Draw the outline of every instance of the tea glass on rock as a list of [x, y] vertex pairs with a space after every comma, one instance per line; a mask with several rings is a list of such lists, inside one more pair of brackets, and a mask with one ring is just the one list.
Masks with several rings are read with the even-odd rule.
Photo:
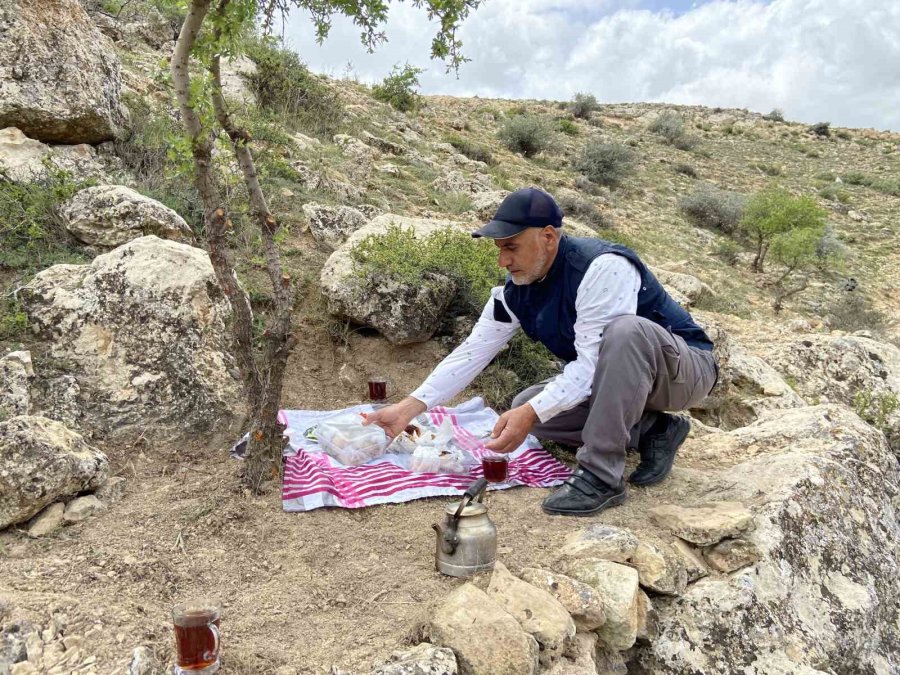
[[175, 675], [205, 675], [218, 672], [220, 668], [220, 634], [219, 630], [221, 607], [218, 602], [208, 599], [198, 599], [176, 605], [173, 609], [173, 617], [176, 640], [177, 661], [175, 669]]

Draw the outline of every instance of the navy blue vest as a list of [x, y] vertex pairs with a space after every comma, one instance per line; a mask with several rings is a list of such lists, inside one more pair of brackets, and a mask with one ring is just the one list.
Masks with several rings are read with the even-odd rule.
[[675, 302], [639, 257], [629, 248], [603, 240], [562, 236], [555, 259], [546, 277], [540, 281], [525, 285], [516, 285], [508, 278], [504, 288], [504, 297], [508, 306], [519, 320], [524, 331], [531, 339], [541, 342], [556, 356], [569, 363], [576, 359], [574, 327], [576, 316], [575, 304], [577, 291], [584, 275], [593, 260], [600, 255], [610, 253], [624, 256], [634, 264], [640, 273], [641, 285], [638, 295], [637, 316], [651, 320], [683, 338], [688, 345], [709, 351], [713, 350], [713, 343], [703, 330], [694, 321], [688, 312]]

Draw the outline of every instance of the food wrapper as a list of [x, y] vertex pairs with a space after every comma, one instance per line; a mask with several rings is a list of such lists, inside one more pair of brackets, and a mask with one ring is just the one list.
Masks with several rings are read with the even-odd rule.
[[318, 442], [325, 452], [346, 466], [357, 466], [383, 456], [392, 441], [378, 425], [363, 426], [364, 417], [359, 413], [341, 413], [320, 423], [317, 430]]
[[425, 431], [420, 437], [410, 460], [410, 470], [417, 473], [452, 473], [456, 474], [465, 473], [467, 461], [467, 453], [453, 445], [453, 429], [450, 419], [446, 419], [436, 431]]

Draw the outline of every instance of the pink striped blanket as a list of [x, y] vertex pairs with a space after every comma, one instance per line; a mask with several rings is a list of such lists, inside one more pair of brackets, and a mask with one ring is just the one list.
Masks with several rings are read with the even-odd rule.
[[[415, 473], [409, 470], [409, 455], [389, 454], [360, 466], [344, 466], [321, 450], [316, 442], [306, 439], [304, 432], [313, 425], [341, 411], [318, 411], [282, 410], [279, 418], [287, 427], [289, 446], [285, 451], [282, 499], [284, 511], [307, 511], [322, 507], [360, 508], [383, 503], [398, 503], [427, 497], [461, 495], [472, 482], [483, 474], [480, 464], [473, 467], [468, 475], [456, 474]], [[560, 484], [571, 473], [568, 468], [549, 454], [533, 436], [528, 436], [523, 445], [510, 455], [509, 481], [505, 483], [491, 485], [488, 489], [504, 489], [515, 486], [548, 487]], [[493, 428], [498, 416], [493, 410], [485, 407], [482, 399], [474, 398], [455, 408], [434, 408], [428, 414], [437, 426], [448, 416], [452, 423], [455, 443], [479, 459], [485, 453], [482, 437]], [[371, 405], [360, 405], [345, 410], [357, 412], [370, 412]]]

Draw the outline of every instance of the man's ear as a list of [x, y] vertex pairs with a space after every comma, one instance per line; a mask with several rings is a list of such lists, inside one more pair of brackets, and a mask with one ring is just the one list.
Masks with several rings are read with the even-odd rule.
[[541, 235], [544, 241], [549, 244], [553, 242], [557, 239], [558, 229], [552, 225], [548, 225], [543, 228]]

